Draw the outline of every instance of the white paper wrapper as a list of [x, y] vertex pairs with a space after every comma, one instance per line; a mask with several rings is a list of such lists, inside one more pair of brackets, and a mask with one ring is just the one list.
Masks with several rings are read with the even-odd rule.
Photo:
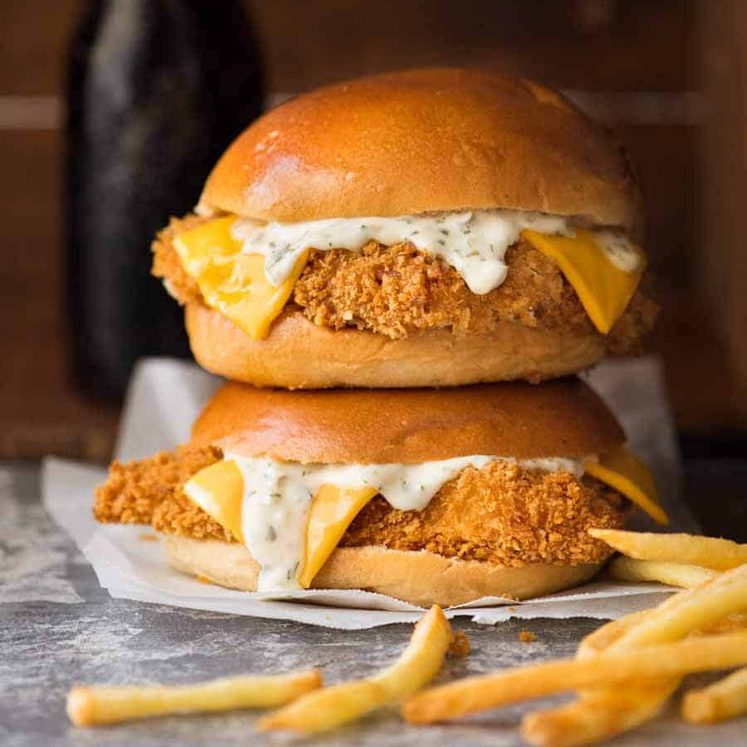
[[[90, 513], [94, 486], [105, 478], [105, 470], [50, 457], [44, 464], [42, 491], [44, 504], [53, 517], [70, 535], [92, 565], [101, 585], [114, 597], [215, 611], [289, 620], [342, 629], [359, 629], [400, 622], [414, 622], [422, 612], [418, 608], [380, 594], [361, 591], [313, 590], [274, 595], [239, 592], [204, 583], [170, 569], [159, 542], [144, 541], [143, 535], [152, 535], [148, 527], [97, 524]], [[656, 475], [665, 508], [672, 518], [672, 530], [697, 529], [688, 511], [677, 503], [679, 473], [674, 428], [665, 393], [660, 364], [655, 357], [605, 362], [585, 376], [589, 384], [606, 399], [624, 426], [631, 446], [649, 461]], [[139, 364], [133, 377], [124, 411], [116, 452], [118, 460], [140, 458], [188, 440], [191, 424], [219, 381], [190, 363], [152, 358]], [[609, 620], [655, 604], [668, 592], [665, 587], [649, 584], [622, 584], [599, 580], [577, 589], [522, 603], [490, 597], [448, 611], [449, 616], [465, 615], [488, 625], [511, 618], [561, 618], [585, 616]], [[651, 522], [644, 516], [635, 517], [638, 528], [651, 528]]]

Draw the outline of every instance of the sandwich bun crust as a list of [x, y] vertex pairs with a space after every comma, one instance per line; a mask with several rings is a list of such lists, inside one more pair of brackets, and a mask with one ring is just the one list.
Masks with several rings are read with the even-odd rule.
[[[423, 607], [432, 605], [453, 606], [486, 596], [496, 596], [519, 600], [540, 596], [584, 583], [597, 573], [602, 564], [561, 565], [533, 564], [520, 567], [501, 566], [483, 562], [448, 558], [425, 551], [409, 552], [377, 547], [337, 548], [313, 581], [313, 589], [363, 589], [384, 594]], [[164, 544], [170, 563], [179, 571], [206, 579], [221, 586], [246, 591], [256, 591], [259, 566], [244, 545], [213, 540], [203, 540], [164, 534]]]
[[290, 391], [256, 388], [231, 382], [224, 384], [210, 400], [193, 426], [192, 443], [217, 446], [227, 453], [248, 456], [263, 456], [284, 462], [348, 464], [392, 463], [411, 464], [479, 454], [527, 459], [549, 457], [579, 458], [610, 451], [624, 442], [624, 432], [601, 399], [578, 378], [559, 379], [539, 387], [519, 382], [448, 389], [403, 389]]
[[297, 97], [267, 113], [243, 132], [225, 152], [208, 178], [199, 205], [206, 211], [228, 212], [254, 219], [287, 223], [337, 217], [392, 216], [438, 211], [504, 208], [582, 217], [594, 224], [634, 228], [639, 220], [641, 194], [620, 143], [559, 94], [531, 81], [511, 78], [486, 70], [439, 68], [380, 74], [326, 87]]
[[206, 370], [232, 380], [263, 386], [276, 386], [294, 389], [322, 389], [342, 386], [363, 388], [450, 386], [521, 379], [536, 382], [570, 374], [589, 367], [605, 357], [605, 343], [596, 333], [574, 334], [542, 330], [511, 322], [500, 323], [490, 334], [456, 334], [448, 330], [429, 330], [403, 338], [393, 339], [372, 332], [353, 329], [336, 330], [316, 325], [297, 310], [286, 310], [274, 321], [267, 339], [253, 340], [223, 314], [197, 301], [186, 305], [185, 322], [195, 360]]

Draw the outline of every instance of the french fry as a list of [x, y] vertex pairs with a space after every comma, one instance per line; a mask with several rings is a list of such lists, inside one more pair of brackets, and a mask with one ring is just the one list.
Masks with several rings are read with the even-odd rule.
[[576, 658], [583, 658], [597, 654], [606, 649], [635, 625], [639, 624], [644, 618], [650, 614], [651, 610], [641, 610], [609, 622], [596, 629], [582, 639], [576, 651]]
[[632, 648], [642, 645], [677, 640], [694, 631], [705, 628], [734, 613], [741, 613], [747, 611], [747, 565], [722, 573], [700, 586], [680, 592], [670, 597], [640, 622], [623, 635], [611, 648]]
[[719, 572], [704, 567], [671, 562], [667, 561], [639, 560], [622, 556], [613, 560], [609, 567], [610, 575], [614, 578], [625, 581], [657, 581], [668, 585], [689, 588], [702, 584], [714, 577]]
[[520, 732], [522, 737], [529, 743], [541, 747], [575, 747], [601, 742], [633, 729], [654, 718], [678, 687], [681, 680], [677, 678], [646, 683], [622, 692], [602, 691], [584, 695], [580, 699], [565, 706], [527, 714], [522, 720]]
[[747, 563], [747, 545], [739, 544], [729, 540], [684, 534], [641, 533], [621, 530], [605, 529], [590, 529], [589, 533], [625, 555], [639, 560], [666, 561], [699, 566], [716, 570], [728, 570]]
[[720, 670], [747, 663], [747, 630], [737, 633], [703, 637], [673, 643], [642, 647], [633, 651], [605, 653], [586, 659], [568, 659], [501, 671], [491, 674], [463, 679], [446, 685], [428, 690], [407, 701], [401, 711], [408, 722], [428, 723], [456, 718], [471, 713], [570, 690], [623, 681], [680, 676], [695, 672]]
[[729, 632], [736, 632], [740, 630], [747, 629], [747, 613], [734, 613], [712, 624], [697, 631], [700, 634], [724, 633]]
[[681, 711], [684, 719], [692, 723], [712, 723], [733, 718], [747, 713], [747, 666], [703, 689], [686, 693], [683, 699]]
[[[525, 716], [522, 722], [522, 735], [529, 743], [546, 747], [571, 747], [598, 742], [634, 728], [654, 717], [679, 685], [680, 677], [643, 681], [639, 687], [621, 692], [607, 689], [584, 692], [577, 701], [562, 707], [540, 711]], [[608, 647], [610, 652], [634, 650], [642, 645], [679, 640], [692, 632], [713, 626], [730, 615], [747, 611], [747, 565], [724, 573], [700, 586], [680, 592], [672, 596], [633, 625]]]
[[[581, 640], [576, 652], [577, 658], [584, 658], [598, 654], [620, 638], [630, 629], [644, 620], [653, 611], [648, 609], [639, 611], [609, 622], [596, 629]], [[695, 631], [699, 634], [737, 632], [747, 628], [747, 614], [735, 613]]]
[[215, 712], [249, 708], [267, 708], [285, 704], [322, 685], [322, 679], [317, 669], [274, 676], [243, 676], [224, 678], [191, 685], [167, 686], [78, 686], [71, 689], [67, 697], [67, 713], [74, 726], [93, 726], [178, 713]]
[[290, 705], [264, 717], [256, 724], [259, 730], [288, 730], [307, 733], [324, 731], [352, 721], [377, 708], [400, 700], [424, 687], [439, 671], [450, 644], [452, 636], [450, 626], [440, 607], [435, 605], [418, 621], [408, 646], [395, 663], [371, 677], [337, 685], [308, 694]]

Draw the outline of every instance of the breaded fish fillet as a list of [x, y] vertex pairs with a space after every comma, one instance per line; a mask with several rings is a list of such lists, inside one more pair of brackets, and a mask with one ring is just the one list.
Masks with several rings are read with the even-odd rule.
[[[509, 270], [506, 279], [499, 287], [482, 296], [472, 293], [456, 270], [439, 258], [422, 252], [409, 243], [386, 246], [373, 241], [358, 251], [339, 249], [313, 251], [295, 286], [290, 303], [300, 308], [306, 317], [317, 325], [338, 329], [349, 327], [371, 331], [392, 338], [402, 338], [422, 330], [447, 328], [460, 332], [488, 333], [503, 321], [515, 322], [534, 328], [583, 334], [594, 333], [594, 328], [574, 290], [564, 277], [556, 262], [523, 240], [509, 248], [506, 257]], [[187, 274], [173, 245], [174, 235], [205, 220], [193, 215], [171, 221], [153, 243], [153, 274], [162, 278], [169, 292], [182, 304], [202, 300], [196, 282]], [[643, 289], [639, 288], [624, 313], [604, 340], [611, 352], [623, 354], [637, 352], [656, 319], [657, 306]]]
[[[629, 504], [614, 490], [591, 478], [576, 479], [572, 474], [532, 471], [506, 462], [494, 462], [481, 469], [467, 467], [438, 491], [424, 511], [401, 511], [393, 508], [380, 496], [376, 496], [359, 514], [342, 538], [341, 546], [380, 546], [401, 550], [425, 550], [445, 556], [517, 566], [533, 563], [576, 564], [601, 561], [611, 553], [605, 544], [589, 536], [587, 530], [592, 527], [621, 527]], [[234, 541], [230, 534], [185, 496], [181, 486], [197, 471], [221, 458], [220, 451], [212, 447], [184, 446], [173, 452], [163, 452], [145, 460], [113, 464], [107, 481], [97, 489], [93, 515], [102, 522], [151, 524], [157, 531], [196, 538]]]

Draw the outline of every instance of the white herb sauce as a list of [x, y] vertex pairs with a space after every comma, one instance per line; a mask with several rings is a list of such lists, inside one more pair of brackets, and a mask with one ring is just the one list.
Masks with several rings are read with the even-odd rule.
[[393, 508], [400, 510], [422, 510], [443, 485], [469, 465], [479, 469], [494, 461], [505, 461], [528, 469], [552, 472], [569, 472], [579, 478], [584, 472], [584, 460], [562, 458], [519, 460], [513, 458], [477, 455], [415, 464], [354, 464], [344, 465], [304, 464], [226, 454], [224, 458], [234, 460], [242, 473], [245, 487], [242, 510], [242, 529], [246, 546], [260, 566], [258, 592], [301, 588], [297, 578], [301, 567], [305, 545], [306, 518], [312, 498], [322, 485], [330, 484], [343, 488], [375, 487]]
[[[519, 240], [521, 231], [527, 229], [547, 234], [557, 234], [572, 237], [574, 232], [569, 218], [540, 213], [506, 210], [435, 213], [394, 217], [337, 218], [287, 224], [273, 223], [262, 224], [251, 220], [238, 220], [233, 229], [233, 236], [243, 243], [243, 252], [265, 255], [265, 275], [271, 284], [278, 287], [290, 273], [298, 258], [306, 249], [313, 248], [322, 251], [333, 249], [359, 250], [372, 240], [388, 246], [407, 241], [423, 252], [440, 257], [457, 271], [474, 294], [483, 295], [498, 287], [505, 279], [507, 272], [505, 257], [507, 249]], [[625, 238], [611, 231], [601, 231], [605, 236], [605, 251], [619, 269], [636, 268], [639, 255]]]
[[602, 247], [611, 263], [620, 270], [624, 272], [631, 273], [636, 270], [640, 261], [640, 257], [633, 243], [622, 233], [610, 230], [595, 230], [593, 233], [595, 239], [599, 246]]
[[234, 227], [234, 237], [244, 242], [243, 252], [265, 254], [265, 273], [269, 282], [277, 286], [288, 276], [301, 253], [310, 247], [319, 250], [339, 249], [358, 250], [374, 239], [386, 246], [408, 241], [422, 251], [442, 258], [459, 272], [473, 293], [485, 294], [504, 282], [507, 270], [504, 258], [507, 249], [518, 240], [521, 230], [528, 228], [545, 233], [564, 233], [568, 231], [566, 219], [533, 212], [497, 210], [454, 213], [440, 213], [392, 217], [339, 218], [289, 224], [269, 223], [261, 226], [252, 221], [238, 221]]

